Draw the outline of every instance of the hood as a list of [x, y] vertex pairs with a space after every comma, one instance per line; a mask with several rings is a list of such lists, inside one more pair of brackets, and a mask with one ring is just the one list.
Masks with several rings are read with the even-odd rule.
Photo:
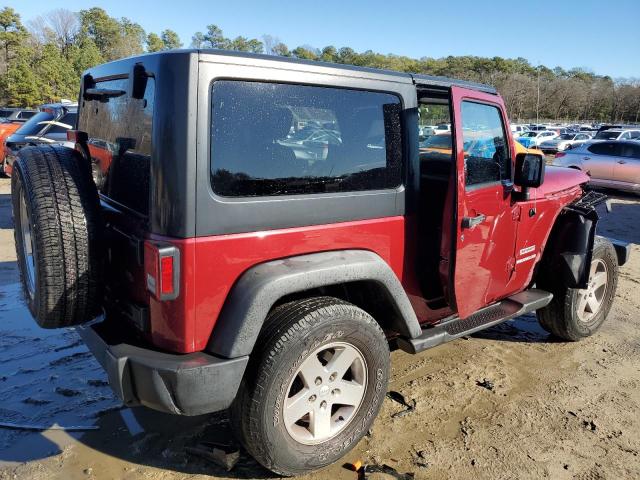
[[585, 173], [579, 170], [571, 168], [551, 166], [546, 166], [543, 185], [535, 189], [531, 189], [532, 194], [532, 198], [536, 197], [541, 197], [567, 190], [588, 182], [589, 178]]

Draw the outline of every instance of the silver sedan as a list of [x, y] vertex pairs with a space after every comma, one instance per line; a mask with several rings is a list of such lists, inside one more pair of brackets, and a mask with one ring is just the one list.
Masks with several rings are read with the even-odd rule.
[[584, 133], [564, 133], [550, 140], [544, 140], [538, 147], [546, 154], [554, 154], [559, 151], [563, 151], [574, 147], [592, 139], [591, 135]]
[[599, 142], [589, 142], [557, 154], [552, 163], [553, 165], [579, 169], [591, 176], [590, 182], [591, 186], [612, 188], [640, 194], [640, 142], [630, 141], [603, 141]]

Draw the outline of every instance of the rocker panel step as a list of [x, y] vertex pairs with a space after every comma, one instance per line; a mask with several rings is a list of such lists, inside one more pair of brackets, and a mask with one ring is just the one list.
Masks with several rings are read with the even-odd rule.
[[495, 304], [482, 309], [465, 319], [454, 318], [433, 326], [425, 327], [420, 336], [412, 339], [401, 337], [396, 340], [399, 348], [408, 353], [414, 354], [466, 335], [472, 334], [524, 314], [544, 307], [549, 304], [553, 297], [551, 293], [538, 289], [533, 288], [519, 293], [505, 299]]

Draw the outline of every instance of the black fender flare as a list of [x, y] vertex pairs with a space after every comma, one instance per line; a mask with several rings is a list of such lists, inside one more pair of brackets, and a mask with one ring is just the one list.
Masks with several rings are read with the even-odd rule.
[[418, 320], [405, 291], [396, 275], [382, 258], [373, 252], [364, 250], [341, 250], [309, 254], [275, 260], [259, 264], [245, 271], [236, 282], [230, 292], [215, 325], [206, 350], [213, 354], [228, 358], [240, 357], [251, 353], [268, 313], [276, 302], [287, 295], [302, 292], [316, 288], [361, 281], [370, 281], [376, 283], [392, 304], [395, 315], [392, 323], [394, 331], [403, 336], [414, 338], [422, 333]]
[[561, 211], [554, 224], [545, 247], [539, 273], [544, 276], [550, 278], [561, 279], [564, 285], [570, 288], [587, 288], [589, 273], [595, 237], [596, 226], [599, 218], [596, 208], [575, 208], [570, 204]]

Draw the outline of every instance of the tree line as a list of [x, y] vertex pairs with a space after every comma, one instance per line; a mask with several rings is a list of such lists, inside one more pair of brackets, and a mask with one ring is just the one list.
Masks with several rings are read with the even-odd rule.
[[[442, 76], [447, 76], [494, 85], [503, 97], [512, 121], [546, 120], [640, 122], [640, 81], [636, 79], [618, 80], [578, 68], [568, 70], [534, 65], [524, 58], [508, 59], [499, 57], [453, 56], [438, 59], [429, 57], [415, 58], [371, 51], [357, 52], [353, 48], [328, 46], [320, 49], [305, 45], [291, 49], [276, 36], [264, 34], [260, 39], [241, 36], [227, 38], [219, 26], [212, 24], [193, 35], [189, 46], [193, 48], [212, 48], [241, 51]], [[43, 103], [76, 98], [81, 73], [91, 66], [131, 55], [183, 47], [178, 34], [169, 28], [161, 32], [147, 32], [137, 23], [127, 18], [113, 18], [102, 8], [94, 7], [76, 13], [62, 9], [55, 10], [23, 24], [19, 14], [8, 6], [0, 10], [0, 103], [12, 106], [34, 106]]]

